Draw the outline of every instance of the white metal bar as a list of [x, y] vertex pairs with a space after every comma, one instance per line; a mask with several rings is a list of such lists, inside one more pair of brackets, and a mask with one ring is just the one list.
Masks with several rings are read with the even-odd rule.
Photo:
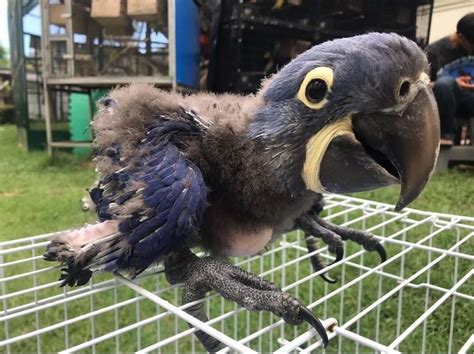
[[[409, 208], [404, 208], [403, 211], [424, 216], [436, 216], [444, 218], [450, 218], [455, 217], [460, 219], [464, 221], [474, 222], [474, 217], [462, 215], [457, 215], [437, 212], [427, 211]], [[385, 203], [374, 201], [373, 200], [369, 201], [360, 198], [349, 196], [345, 196], [334, 194], [326, 195], [324, 197], [331, 199], [352, 201], [358, 203], [369, 203], [376, 206], [384, 206], [390, 208], [394, 208], [394, 205], [392, 205]]]
[[[396, 331], [396, 335], [397, 337], [400, 333], [401, 329], [402, 317], [403, 301], [404, 289], [403, 287], [398, 291], [397, 310]], [[403, 253], [403, 254], [400, 261], [400, 276], [401, 278], [405, 278], [405, 253]], [[404, 242], [406, 239], [406, 232], [404, 232], [402, 236]], [[406, 245], [401, 249], [404, 250]]]
[[[274, 352], [274, 354], [281, 354], [288, 353], [294, 350], [306, 342], [317, 334], [315, 330], [312, 329], [302, 335], [297, 337], [290, 343], [287, 341], [285, 345]], [[333, 330], [335, 328], [337, 328], [337, 320], [333, 318], [329, 318], [325, 320], [320, 319], [323, 326], [328, 332], [328, 337], [334, 337]], [[308, 337], [309, 334], [312, 337]], [[223, 352], [225, 351], [220, 351]]]
[[[185, 336], [194, 333], [197, 329], [195, 328], [191, 328], [187, 330], [177, 334], [164, 340], [159, 340], [159, 342], [139, 351], [141, 352], [147, 352], [158, 349], [165, 345]], [[115, 331], [89, 341], [81, 343], [80, 345], [68, 349], [68, 351], [76, 351], [84, 349], [90, 346], [111, 338], [115, 336]], [[226, 313], [207, 322], [206, 323], [210, 325], [218, 322], [231, 316], [235, 314], [235, 313], [231, 311]], [[194, 305], [207, 300], [203, 299], [197, 301], [188, 303], [178, 307], [183, 310]], [[124, 333], [137, 327], [131, 325], [120, 329], [120, 333]], [[159, 314], [160, 319], [173, 314], [170, 310]], [[167, 288], [162, 290], [158, 292], [161, 292], [172, 288]], [[137, 295], [141, 300], [145, 297]], [[143, 323], [148, 323], [148, 319], [145, 319]], [[239, 312], [246, 309], [239, 308]], [[207, 298], [218, 296], [216, 294]]]
[[[431, 284], [424, 282], [426, 283], [417, 283], [419, 284], [411, 283], [407, 284], [407, 286], [416, 289], [422, 288], [426, 288], [439, 291], [445, 293], [449, 291], [448, 289]], [[374, 273], [400, 282], [406, 280], [406, 279], [394, 274], [390, 273], [380, 270], [379, 270]], [[358, 269], [369, 271], [373, 269], [373, 268], [356, 263], [349, 261], [345, 261], [346, 264]], [[474, 296], [459, 292], [454, 292], [453, 295], [467, 300], [474, 301]], [[304, 247], [287, 243], [286, 243], [289, 247], [299, 249], [303, 251], [308, 250]], [[334, 256], [323, 253], [321, 253], [321, 256], [332, 261], [336, 258]]]
[[[306, 307], [311, 308], [316, 307], [316, 306], [348, 288], [355, 284], [359, 281], [371, 275], [384, 266], [392, 262], [411, 250], [413, 248], [408, 248], [387, 260], [386, 262], [375, 267], [361, 276], [354, 279], [309, 305]], [[405, 282], [410, 282], [418, 276], [417, 272], [415, 277], [411, 276], [406, 280], [363, 310], [342, 326], [346, 328], [369, 312], [403, 287]], [[433, 237], [444, 230], [439, 229], [417, 242], [418, 243], [424, 242], [428, 239]], [[303, 282], [313, 277], [313, 275], [310, 275], [298, 281], [286, 288], [294, 287], [296, 283]], [[349, 260], [356, 257], [359, 253], [365, 251], [361, 251], [345, 258]], [[422, 219], [419, 224], [423, 224], [426, 219]], [[334, 264], [325, 268], [327, 269], [331, 268]], [[313, 345], [309, 347], [315, 349], [315, 345]], [[448, 228], [451, 226], [448, 225], [443, 228]], [[392, 237], [398, 233], [396, 233], [390, 236]], [[412, 225], [407, 228], [414, 227]], [[462, 242], [465, 242], [465, 238]], [[439, 257], [445, 257], [444, 255]]]
[[[426, 349], [427, 327], [427, 321], [425, 321], [423, 325], [422, 341], [421, 350], [422, 353], [425, 353]], [[428, 287], [425, 291], [424, 308], [425, 312], [428, 308], [429, 301], [430, 297], [430, 290]], [[431, 269], [428, 269], [426, 276], [426, 283], [430, 283], [431, 281]], [[432, 258], [433, 255], [431, 251], [428, 251], [428, 263], [431, 262]], [[428, 243], [429, 246], [433, 246], [432, 245], [433, 240], [431, 238]], [[431, 225], [430, 230], [430, 232], [432, 232], [435, 225]], [[459, 242], [459, 238], [457, 238], [457, 242]]]
[[[448, 347], [448, 353], [452, 353], [452, 346], [454, 330], [454, 321], [456, 309], [456, 297], [454, 296], [453, 295], [451, 305], [450, 326], [449, 334]], [[456, 283], [458, 279], [459, 262], [459, 258], [455, 258], [454, 263], [454, 275], [453, 282]], [[456, 241], [459, 242], [460, 236], [459, 228], [456, 228]], [[424, 321], [424, 324], [428, 322]]]
[[374, 350], [385, 353], [391, 353], [395, 354], [400, 352], [367, 338], [360, 335], [352, 332], [342, 327], [337, 326], [332, 330], [342, 337], [352, 340]]
[[[147, 353], [151, 351], [156, 350], [168, 344], [178, 340], [187, 336], [197, 331], [198, 329], [193, 327], [160, 341], [141, 350], [136, 353]], [[235, 311], [230, 311], [212, 319], [204, 323], [211, 325], [220, 322], [240, 312], [245, 311], [245, 308], [240, 308]], [[179, 307], [180, 309], [184, 309], [193, 306], [196, 302], [188, 303]]]
[[[381, 305], [380, 305], [376, 307], [376, 312], [375, 317], [376, 315], [375, 334], [375, 341], [379, 342], [380, 329]], [[382, 289], [383, 277], [379, 275], [377, 285], [377, 298], [381, 297], [382, 295]], [[386, 236], [386, 229], [385, 225], [384, 225], [381, 230], [381, 236], [384, 237]], [[386, 221], [387, 217], [387, 213], [383, 213], [382, 216], [382, 221]]]
[[107, 286], [98, 288], [77, 294], [78, 295], [71, 296], [55, 301], [51, 302], [18, 312], [12, 313], [8, 315], [0, 317], [0, 321], [4, 321], [19, 317], [42, 310], [62, 304], [66, 302], [70, 302], [87, 296], [105, 291], [114, 289], [114, 285]]
[[72, 230], [62, 230], [64, 231], [53, 232], [35, 236], [25, 237], [21, 237], [17, 239], [0, 242], [0, 248], [4, 248], [8, 246], [15, 245], [23, 243], [31, 243], [31, 241], [37, 241], [43, 239], [49, 239], [57, 235], [59, 235], [68, 232]]
[[[326, 295], [309, 305], [308, 308], [314, 307], [325, 301], [361, 280], [367, 277], [389, 263], [399, 258], [402, 254], [398, 254], [389, 259], [384, 263], [374, 268], [369, 272], [352, 280], [352, 281]], [[349, 256], [337, 263], [331, 264], [324, 269], [313, 273], [299, 280], [294, 283], [282, 288], [283, 291], [287, 291], [292, 288], [306, 282], [324, 272], [336, 267], [341, 263], [357, 257], [364, 252], [367, 252], [364, 249]], [[284, 323], [283, 319], [272, 325], [258, 331], [251, 335], [240, 340], [239, 343], [246, 343], [260, 335], [261, 335], [276, 327], [281, 327]], [[418, 243], [424, 242], [452, 226], [450, 224], [444, 226], [429, 235], [423, 239], [418, 241]], [[414, 228], [423, 224], [432, 219], [431, 217], [427, 217], [419, 221], [415, 224], [410, 225], [406, 229]], [[390, 237], [395, 237], [402, 233], [405, 230], [401, 230], [391, 235]], [[412, 250], [408, 248], [404, 252]], [[307, 258], [307, 255], [299, 258]], [[294, 346], [295, 348], [299, 346]], [[454, 221], [452, 221], [453, 225]]]
[[50, 267], [41, 269], [19, 274], [7, 277], [0, 279], [0, 283], [7, 283], [7, 282], [19, 279], [26, 277], [31, 276], [50, 271], [54, 269], [58, 269], [61, 267], [59, 266], [53, 266], [55, 267]]
[[31, 257], [23, 259], [21, 259], [9, 262], [1, 263], [0, 264], [0, 268], [4, 268], [6, 267], [20, 264], [41, 259], [43, 259], [43, 256], [34, 256], [36, 257]]
[[112, 310], [117, 307], [121, 307], [135, 302], [137, 298], [133, 298], [99, 309], [95, 310], [79, 316], [70, 319], [66, 321], [56, 323], [52, 325], [44, 327], [40, 329], [17, 336], [0, 342], [0, 347], [33, 337], [53, 330], [61, 328], [65, 325], [69, 325], [84, 320], [89, 319], [101, 314]]
[[[70, 300], [67, 300], [68, 297], [63, 293], [63, 294], [54, 295], [44, 299], [38, 301], [38, 304], [33, 303], [29, 303], [17, 306], [9, 310], [10, 313], [15, 313], [38, 305], [39, 304], [45, 304], [52, 303], [57, 300], [62, 299], [66, 299], [65, 303], [76, 299], [70, 296], [73, 295], [87, 293], [89, 290], [86, 288], [78, 288], [78, 289], [67, 291], [67, 296], [68, 294]], [[110, 288], [106, 286], [113, 283], [113, 280], [109, 280], [97, 284], [92, 287], [95, 289], [102, 289], [105, 291], [113, 288], [113, 284]], [[56, 282], [45, 284], [45, 286], [52, 287]], [[4, 318], [0, 317], [0, 321]], [[26, 312], [22, 315], [27, 314]], [[50, 305], [54, 306], [55, 304]]]
[[[407, 252], [411, 250], [409, 247], [407, 250], [401, 252], [390, 258], [385, 262], [373, 268], [368, 272], [354, 279], [348, 283], [342, 286], [338, 289], [329, 294], [331, 297], [339, 293], [349, 287], [353, 285], [357, 282], [373, 274], [382, 267], [387, 265], [391, 263], [400, 257]], [[329, 265], [323, 269], [326, 271], [346, 262], [359, 256], [366, 250], [362, 250], [346, 257], [339, 262]], [[297, 281], [290, 286], [283, 289], [287, 290], [303, 283], [304, 283], [318, 275], [322, 271], [313, 273]], [[425, 238], [417, 242], [419, 243], [423, 242], [429, 238], [427, 237], [433, 237], [442, 231], [441, 229], [429, 235]], [[418, 225], [415, 224], [408, 226], [413, 228], [426, 222], [430, 218], [427, 218], [420, 221]], [[323, 301], [328, 299], [324, 297], [312, 304], [315, 306]], [[391, 238], [396, 236], [401, 232], [397, 232], [393, 234], [392, 233]]]
[[[7, 321], [4, 325], [2, 333], [7, 340], [10, 337], [9, 324]], [[8, 313], [8, 302], [5, 298], [2, 302], [3, 306], [3, 309], [4, 313]], [[1, 285], [1, 292], [3, 297], [6, 294], [7, 290], [6, 285], [7, 284], [3, 283]], [[11, 352], [10, 346], [6, 346], [6, 354], [10, 354]], [[4, 275], [4, 269], [0, 267], [0, 276], [3, 277]], [[3, 257], [4, 256], [0, 255], [0, 261], [3, 262]], [[1, 251], [2, 247], [0, 244], [0, 249]]]
[[217, 339], [226, 345], [234, 349], [244, 353], [258, 353], [235, 340], [220, 332], [179, 308], [175, 306], [145, 289], [126, 279], [121, 276], [117, 275], [117, 279], [122, 283], [164, 308], [204, 332]]
[[455, 257], [462, 258], [467, 260], [474, 261], [474, 255], [471, 255], [464, 253], [456, 251], [451, 251], [444, 249], [436, 247], [417, 244], [401, 240], [386, 238], [388, 237], [384, 237], [376, 236], [383, 240], [389, 242], [387, 243], [401, 244], [399, 245], [409, 246], [414, 248], [423, 250], [430, 251]]
[[[451, 296], [454, 292], [468, 280], [474, 273], [474, 269], [472, 269], [463, 277], [446, 293], [437, 301], [425, 312], [419, 317], [402, 333], [388, 346], [391, 348], [393, 348], [397, 346], [410, 334], [426, 319]], [[442, 255], [438, 258], [443, 257]]]
[[127, 326], [114, 331], [112, 331], [99, 337], [93, 339], [82, 343], [73, 347], [66, 349], [58, 354], [63, 354], [81, 351], [95, 344], [97, 344], [109, 339], [137, 328], [140, 328], [148, 324], [158, 321], [166, 315], [168, 314], [167, 311], [166, 313], [162, 313], [143, 320], [139, 321]]
[[[429, 269], [446, 257], [446, 255], [440, 255], [440, 256], [419, 270], [411, 276], [397, 286], [386, 293], [380, 298], [367, 307], [366, 308], [344, 324], [342, 327], [346, 328], [350, 326], [368, 313], [379, 304], [383, 302], [392, 296], [401, 289], [408, 283], [415, 279]], [[450, 248], [454, 249], [468, 240], [467, 236]], [[307, 351], [314, 350], [317, 346], [312, 345], [306, 348]], [[307, 307], [310, 308], [315, 305], [312, 304]], [[410, 249], [408, 248], [402, 252], [406, 252]], [[375, 267], [378, 268], [382, 266], [382, 265]]]
[[[440, 255], [444, 258], [448, 256], [453, 257], [456, 263], [459, 259], [473, 260], [474, 256], [467, 253], [466, 247], [461, 247], [462, 252], [457, 248], [444, 249], [432, 246], [431, 241], [437, 236], [449, 229], [463, 230], [463, 240], [455, 244], [458, 245], [466, 242], [474, 237], [474, 225], [468, 225], [473, 218], [452, 216], [441, 214], [406, 210], [403, 214], [392, 212], [386, 204], [366, 201], [348, 197], [329, 196], [326, 209], [330, 214], [325, 218], [331, 220], [337, 217], [344, 217], [342, 225], [346, 226], [361, 222], [364, 230], [364, 221], [373, 221], [377, 217], [383, 216], [383, 221], [365, 231], [380, 230], [380, 240], [385, 243], [405, 246], [407, 252], [417, 249], [423, 251]], [[453, 322], [453, 310], [455, 306], [454, 297], [472, 301], [474, 296], [459, 292], [457, 288], [446, 289], [429, 283], [429, 281], [417, 284], [413, 282], [416, 278], [405, 278], [383, 271], [384, 267], [398, 259], [398, 255], [393, 256], [385, 263], [373, 268], [365, 266], [362, 259], [360, 263], [354, 259], [363, 255], [367, 252], [362, 250], [350, 255], [338, 263], [318, 272], [305, 277], [298, 276], [290, 283], [285, 284], [283, 290], [296, 289], [301, 292], [300, 285], [311, 288], [313, 279], [322, 273], [333, 268], [347, 265], [361, 271], [356, 278], [345, 284], [335, 291], [329, 293], [325, 291], [324, 296], [314, 301], [311, 293], [309, 297], [310, 309], [322, 303], [327, 309], [327, 304], [338, 295], [357, 284], [359, 288], [359, 302], [361, 297], [360, 284], [365, 278], [371, 275], [377, 275], [380, 283], [384, 277], [396, 280], [400, 283], [392, 289], [417, 288], [425, 287], [426, 289], [440, 291], [445, 296], [453, 295], [453, 301], [450, 306], [452, 311], [451, 322]], [[237, 265], [243, 266], [250, 270], [257, 270], [262, 275], [267, 276], [273, 280], [277, 272], [288, 272], [287, 267], [296, 267], [296, 272], [303, 269], [301, 262], [311, 256], [299, 241], [292, 241], [298, 239], [297, 234], [291, 234], [288, 242], [283, 241], [264, 254], [238, 260]], [[282, 337], [277, 339], [281, 346], [293, 350], [305, 352], [319, 347], [321, 343], [312, 341], [318, 339], [314, 331], [307, 331], [296, 338], [293, 329], [283, 329], [283, 320], [263, 326], [260, 315], [258, 330], [251, 333], [247, 330], [239, 332], [235, 326], [233, 338], [235, 341], [239, 336], [246, 335], [246, 337], [236, 342], [242, 344], [247, 352], [250, 341], [254, 341], [251, 348], [262, 350], [262, 336], [269, 332], [270, 340], [266, 344], [273, 348], [273, 333], [280, 333]], [[19, 312], [20, 316], [28, 313], [35, 314], [49, 308], [53, 309], [57, 306], [64, 306], [65, 312], [75, 299], [75, 290], [43, 299], [36, 298], [38, 306], [33, 302], [25, 305], [31, 309], [25, 312], [20, 310], [24, 309], [24, 304], [11, 309], [4, 308], [5, 317], [0, 317], [0, 320], [6, 319], [4, 327], [7, 332], [9, 318], [19, 318], [19, 316], [8, 317]], [[136, 329], [136, 343], [140, 342], [140, 330], [148, 319], [141, 319], [137, 318], [137, 322], [122, 328], [116, 327], [102, 336], [101, 335], [68, 349], [67, 328], [76, 319], [70, 319], [65, 315], [65, 322], [52, 325], [61, 326], [53, 329], [65, 328], [64, 343], [67, 352], [73, 349], [78, 351], [92, 346], [92, 350], [101, 342], [113, 338], [119, 338], [123, 333]], [[337, 331], [342, 328], [342, 334], [330, 332], [329, 337], [345, 338], [360, 344], [377, 351], [389, 351], [387, 346], [380, 343], [378, 337], [360, 336], [356, 329], [348, 330], [349, 327], [368, 314], [366, 307], [341, 326], [334, 329]], [[192, 348], [194, 348], [195, 339], [188, 338], [200, 327], [190, 328], [180, 332], [176, 326], [174, 335], [166, 337], [159, 338], [157, 343], [142, 349], [137, 344], [137, 350], [144, 352], [154, 350], [160, 351], [165, 345], [174, 343], [177, 351], [179, 342], [184, 339], [192, 340]], [[9, 241], [0, 244], [0, 251], [7, 251], [4, 253], [12, 255], [16, 252], [34, 251], [41, 246], [40, 242], [45, 241], [57, 232], [49, 236], [41, 235], [28, 238], [29, 240], [33, 239], [39, 243], [30, 249], [31, 245], [24, 245], [25, 240]], [[427, 224], [431, 224], [431, 230], [427, 236], [414, 243], [393, 238]], [[221, 301], [221, 313], [204, 324], [209, 325], [220, 323], [224, 325], [224, 319], [237, 320], [237, 315], [247, 310], [238, 307], [226, 312]], [[0, 299], [4, 301], [33, 291], [38, 294], [42, 290], [55, 286], [60, 282], [53, 282], [47, 284], [34, 286], [28, 289], [18, 290], [12, 293], [2, 292]], [[21, 258], [5, 263], [0, 262], [0, 271], [8, 266], [37, 261], [42, 256], [36, 256], [28, 258]], [[160, 318], [153, 320], [161, 323], [163, 318], [176, 315], [175, 308], [182, 310], [193, 304], [187, 304], [156, 314]], [[27, 274], [41, 280], [39, 276], [43, 270], [39, 273], [33, 269], [33, 272], [27, 272], [22, 275], [15, 274], [2, 284], [2, 288], [11, 280], [19, 279]], [[36, 324], [36, 330], [27, 333], [27, 338], [35, 337], [40, 340], [44, 329], [40, 328], [41, 324]], [[138, 277], [137, 281], [141, 282], [156, 274], [162, 268], [155, 268]], [[319, 249], [311, 254], [319, 254], [326, 259], [335, 259], [330, 255], [326, 254], [327, 247]], [[385, 236], [385, 227], [391, 225], [401, 229], [389, 236]], [[169, 290], [176, 295], [177, 285], [164, 288], [157, 288], [157, 295]], [[379, 299], [369, 305], [373, 308], [380, 309], [384, 301]], [[220, 296], [214, 293], [206, 298], [194, 303], [205, 302]], [[290, 248], [297, 251], [296, 257], [288, 257], [287, 252]], [[95, 316], [97, 311], [101, 311], [105, 309], [97, 309], [84, 315]], [[275, 260], [275, 256], [284, 257], [284, 261], [278, 264]], [[144, 299], [138, 292], [137, 294], [140, 299], [135, 302], [136, 306]], [[269, 267], [264, 260], [266, 256], [269, 263], [273, 260], [273, 266]], [[91, 296], [91, 290], [86, 289], [83, 296]], [[424, 270], [430, 272], [433, 263], [429, 261], [428, 267]], [[420, 321], [426, 324], [426, 319], [433, 314], [428, 314]], [[8, 351], [13, 342], [8, 342], [4, 348]], [[308, 347], [302, 349], [301, 344], [309, 341]], [[469, 348], [472, 344], [468, 341], [463, 347]], [[21, 336], [16, 336], [18, 340], [27, 339]], [[57, 303], [58, 297], [63, 297], [62, 301]], [[11, 339], [5, 331], [5, 339]], [[45, 273], [55, 270], [46, 268]], [[218, 332], [222, 332], [225, 328], [221, 326]], [[380, 291], [380, 297], [387, 296]], [[304, 341], [297, 345], [297, 339]], [[140, 289], [144, 287], [140, 284], [136, 284]], [[112, 285], [109, 289], [118, 289]], [[17, 257], [24, 257], [20, 252]], [[411, 336], [412, 331], [405, 336]], [[285, 338], [294, 338], [289, 341]], [[157, 304], [157, 309], [162, 305]], [[426, 241], [431, 243], [425, 245]], [[404, 222], [403, 226], [399, 221]], [[227, 352], [228, 348], [222, 351]], [[328, 288], [326, 283], [324, 288]], [[8, 251], [7, 247], [11, 247]], [[332, 313], [328, 315], [336, 315]]]
[[49, 244], [49, 241], [44, 241], [46, 242], [37, 243], [37, 244], [21, 246], [14, 248], [0, 250], [0, 255], [5, 255], [15, 253], [17, 252], [30, 250], [34, 248], [44, 247], [45, 246]]
[[470, 337], [464, 344], [461, 348], [458, 353], [461, 354], [467, 354], [468, 349], [470, 349], [472, 345], [473, 347], [474, 341], [474, 335], [471, 335]]

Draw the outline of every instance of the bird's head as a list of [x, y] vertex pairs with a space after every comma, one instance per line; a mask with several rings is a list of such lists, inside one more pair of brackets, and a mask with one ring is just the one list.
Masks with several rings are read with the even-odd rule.
[[434, 168], [439, 148], [439, 121], [436, 103], [429, 86], [428, 63], [423, 51], [412, 41], [395, 34], [372, 33], [364, 35], [330, 41], [314, 47], [298, 56], [275, 75], [264, 83], [258, 95], [262, 102], [250, 127], [250, 135], [262, 141], [273, 166], [282, 171], [276, 174], [289, 186], [301, 185], [316, 192], [348, 193], [373, 189], [397, 183], [401, 183], [401, 193], [396, 209], [401, 209], [417, 197], [427, 182]]

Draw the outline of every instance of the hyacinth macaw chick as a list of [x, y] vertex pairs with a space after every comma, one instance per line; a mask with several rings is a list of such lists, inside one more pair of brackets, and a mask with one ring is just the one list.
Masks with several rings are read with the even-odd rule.
[[[212, 290], [250, 310], [266, 310], [275, 313], [291, 324], [298, 324], [305, 320], [314, 326], [326, 346], [328, 340], [326, 331], [318, 319], [296, 299], [269, 282], [228, 263], [225, 257], [254, 255], [283, 233], [298, 228], [314, 238], [321, 238], [336, 255], [336, 262], [342, 258], [343, 241], [351, 239], [370, 251], [377, 250], [383, 261], [386, 256], [383, 247], [373, 235], [331, 224], [318, 216], [322, 208], [323, 192], [344, 193], [369, 190], [398, 183], [402, 186], [396, 209], [400, 210], [417, 197], [427, 182], [434, 168], [439, 146], [439, 122], [436, 105], [428, 83], [428, 63], [424, 54], [414, 42], [394, 34], [374, 33], [322, 43], [301, 54], [264, 83], [258, 94], [250, 96], [202, 94], [185, 96], [158, 90], [148, 86], [130, 86], [111, 92], [93, 122], [97, 166], [101, 182], [89, 192], [96, 206], [99, 223], [56, 237], [49, 246], [44, 258], [65, 264], [64, 284], [83, 285], [97, 271], [123, 271], [134, 277], [154, 263], [162, 262], [169, 283], [184, 283], [183, 300], [189, 302], [203, 298], [208, 291]], [[209, 352], [222, 348], [222, 343], [199, 331], [197, 335]], [[206, 320], [203, 304], [187, 309], [196, 317]], [[198, 245], [211, 255], [200, 258], [189, 250]], [[313, 238], [308, 240], [308, 250], [314, 249]], [[313, 259], [315, 268], [321, 267], [320, 261]]]

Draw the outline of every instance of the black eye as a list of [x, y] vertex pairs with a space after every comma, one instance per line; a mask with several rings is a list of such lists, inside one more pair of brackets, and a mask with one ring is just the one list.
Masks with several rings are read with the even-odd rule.
[[410, 88], [410, 83], [408, 81], [404, 81], [401, 85], [399, 91], [399, 95], [402, 97], [406, 96], [409, 92]]
[[117, 103], [115, 100], [109, 97], [105, 97], [99, 100], [100, 105], [101, 104], [105, 107], [112, 107], [112, 108], [116, 107]]
[[327, 82], [321, 79], [312, 79], [308, 84], [306, 88], [305, 95], [309, 102], [314, 103], [318, 103], [323, 100], [326, 96], [328, 89]]

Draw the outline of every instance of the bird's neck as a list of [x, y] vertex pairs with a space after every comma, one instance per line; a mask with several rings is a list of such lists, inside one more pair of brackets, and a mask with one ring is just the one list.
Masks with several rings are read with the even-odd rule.
[[262, 155], [265, 162], [266, 168], [270, 169], [275, 182], [283, 185], [285, 189], [289, 191], [293, 194], [300, 194], [305, 192], [306, 188], [301, 175], [303, 168], [305, 157], [305, 139], [299, 134], [298, 129], [302, 128], [290, 120], [283, 121], [274, 117], [269, 117], [263, 109], [256, 113], [255, 118], [250, 125], [248, 133], [255, 143], [258, 153]]

